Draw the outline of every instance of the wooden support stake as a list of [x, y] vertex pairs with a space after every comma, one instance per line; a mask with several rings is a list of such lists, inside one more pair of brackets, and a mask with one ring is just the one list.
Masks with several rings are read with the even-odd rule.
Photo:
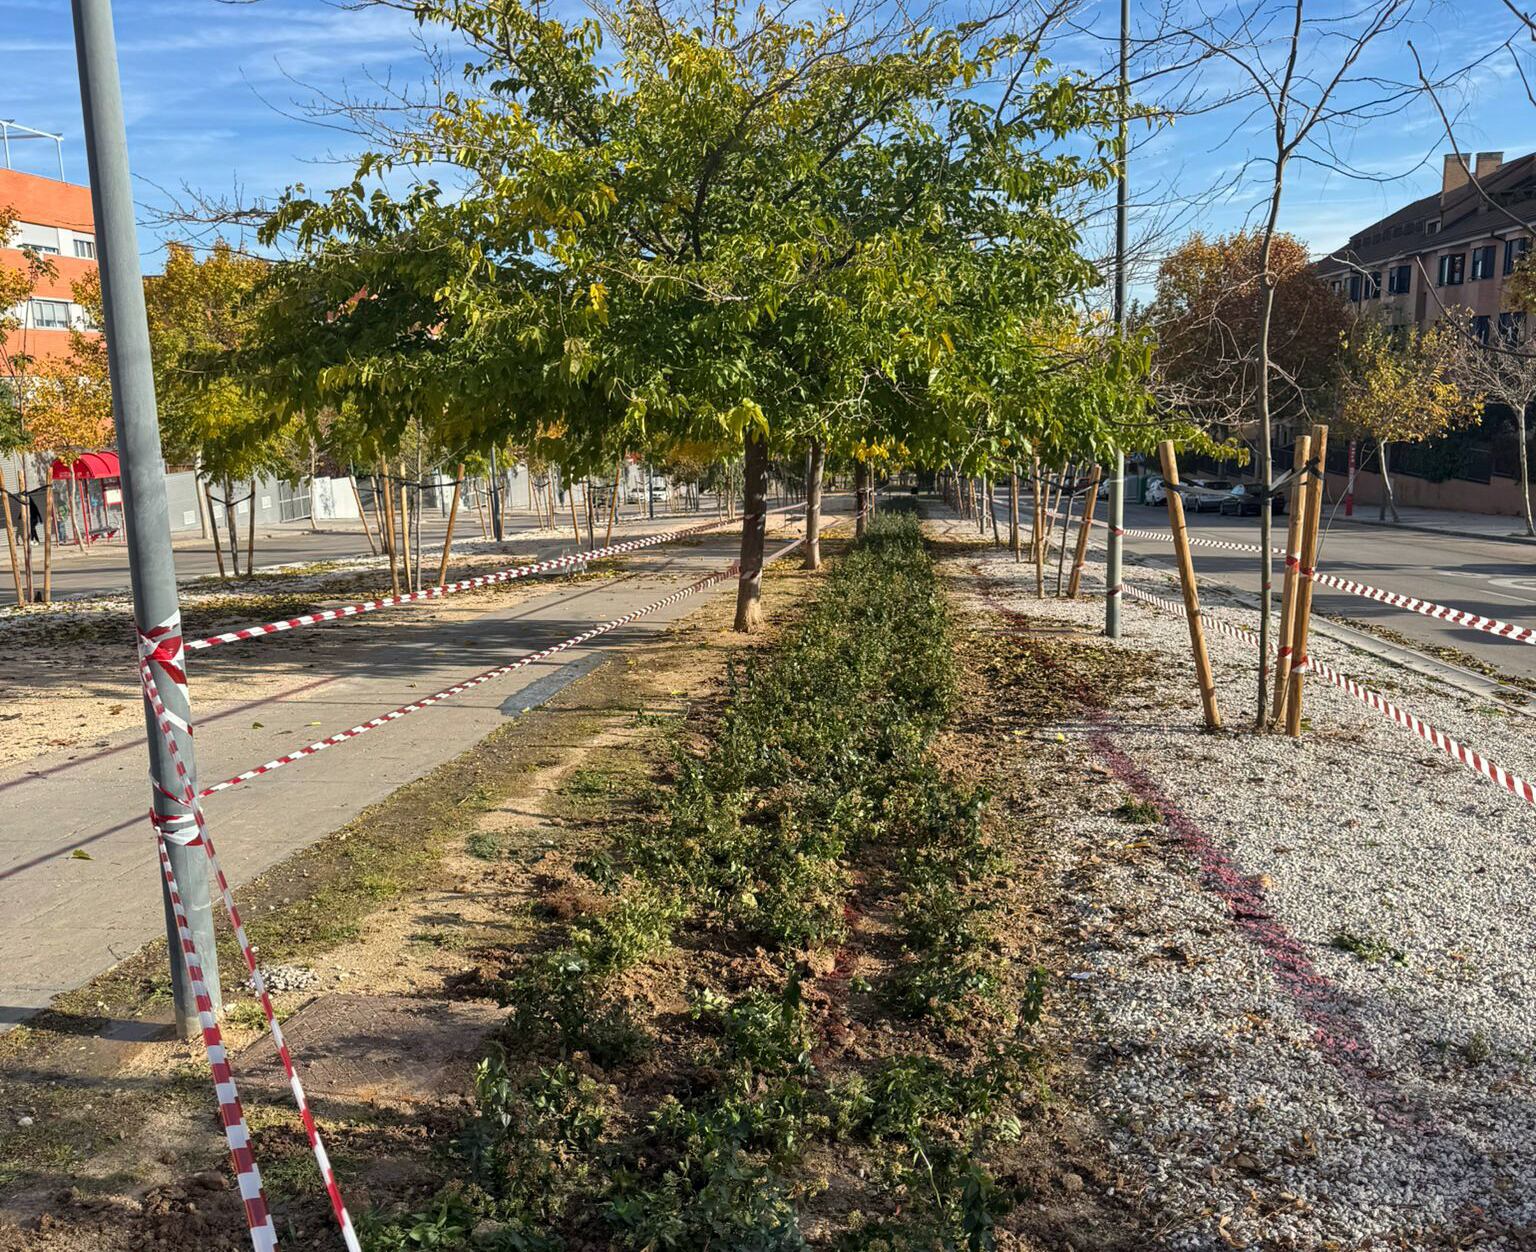
[[1079, 531], [1073, 566], [1068, 584], [1068, 597], [1074, 599], [1078, 598], [1081, 575], [1085, 562], [1090, 532], [1096, 507], [1098, 487], [1101, 479], [1102, 470], [1099, 465], [1095, 465], [1090, 475], [1082, 520]]
[[54, 506], [54, 496], [51, 478], [44, 478], [44, 528], [43, 543], [44, 553], [43, 588], [42, 599], [44, 604], [51, 604], [52, 545]]
[[1031, 534], [1037, 594], [1037, 598], [1044, 599], [1045, 505], [1043, 494], [1045, 490], [1037, 459], [1034, 477], [1034, 504]]
[[1282, 591], [1278, 661], [1276, 668], [1271, 713], [1271, 726], [1282, 725], [1289, 684], [1295, 612], [1295, 593], [1297, 573], [1293, 560], [1299, 561], [1299, 545], [1303, 520], [1306, 513], [1310, 477], [1305, 471], [1310, 454], [1311, 438], [1304, 433], [1295, 440], [1293, 461], [1295, 473], [1292, 483], [1287, 535], [1285, 546], [1286, 562]]
[[1213, 673], [1206, 646], [1193, 565], [1186, 527], [1182, 499], [1177, 489], [1179, 482], [1175, 450], [1171, 440], [1158, 444], [1165, 485], [1168, 511], [1200, 692], [1206, 728], [1214, 730], [1222, 726], [1217, 703]]
[[[3, 508], [4, 525], [9, 553], [9, 559], [15, 587], [16, 601], [18, 605], [25, 603], [20, 563], [18, 557], [15, 532], [13, 527], [11, 502], [2, 467], [0, 467], [0, 508]], [[23, 517], [28, 511], [26, 497], [20, 496], [20, 512]]]
[[1308, 461], [1307, 515], [1303, 524], [1301, 548], [1301, 563], [1296, 586], [1289, 692], [1285, 712], [1287, 733], [1294, 738], [1299, 737], [1301, 729], [1303, 673], [1296, 668], [1306, 660], [1307, 655], [1313, 582], [1307, 575], [1315, 568], [1318, 550], [1320, 515], [1325, 489], [1324, 469], [1326, 462], [1328, 426], [1316, 423], [1311, 430], [1311, 454]]
[[371, 555], [377, 555], [379, 550], [374, 538], [373, 531], [368, 519], [367, 510], [363, 503], [355, 471], [348, 475], [368, 543]]
[[439, 569], [439, 588], [445, 585], [455, 526], [456, 517], [459, 510], [461, 489], [464, 477], [464, 467], [461, 463], [457, 468], [455, 481], [447, 524], [447, 529]]

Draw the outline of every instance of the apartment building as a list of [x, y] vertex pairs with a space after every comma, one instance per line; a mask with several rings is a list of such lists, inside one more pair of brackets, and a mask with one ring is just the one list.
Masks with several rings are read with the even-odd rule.
[[6, 355], [21, 353], [38, 359], [68, 354], [70, 328], [95, 333], [86, 311], [73, 299], [72, 286], [96, 268], [96, 249], [90, 188], [11, 169], [0, 169], [0, 206], [10, 207], [18, 216], [17, 230], [0, 250], [0, 265], [15, 269], [27, 263], [26, 249], [48, 256], [56, 273], [44, 279], [24, 306], [7, 311], [20, 322], [20, 328], [7, 334]]
[[1485, 339], [1501, 328], [1508, 330], [1524, 315], [1509, 311], [1503, 298], [1504, 283], [1531, 247], [1531, 232], [1524, 224], [1536, 220], [1536, 153], [1505, 162], [1501, 152], [1445, 155], [1440, 191], [1409, 204], [1354, 235], [1346, 245], [1318, 262], [1318, 273], [1340, 297], [1365, 310], [1378, 310], [1393, 326], [1428, 326], [1453, 307], [1472, 313], [1476, 332]]

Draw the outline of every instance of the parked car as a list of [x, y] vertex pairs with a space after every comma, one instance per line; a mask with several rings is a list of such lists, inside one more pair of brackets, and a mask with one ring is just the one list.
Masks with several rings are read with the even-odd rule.
[[1148, 479], [1143, 499], [1147, 505], [1160, 506], [1167, 504], [1167, 489], [1164, 480], [1157, 476], [1153, 476]]
[[1225, 498], [1229, 495], [1234, 485], [1230, 480], [1197, 478], [1182, 485], [1181, 493], [1184, 497], [1186, 508], [1197, 513], [1208, 511], [1219, 511]]
[[[1261, 511], [1263, 496], [1262, 490], [1254, 483], [1247, 484], [1239, 483], [1233, 487], [1230, 493], [1220, 504], [1220, 512], [1224, 515], [1247, 516], [1257, 516]], [[1285, 499], [1283, 495], [1278, 495], [1273, 498], [1272, 511], [1273, 515], [1283, 515], [1285, 511]]]

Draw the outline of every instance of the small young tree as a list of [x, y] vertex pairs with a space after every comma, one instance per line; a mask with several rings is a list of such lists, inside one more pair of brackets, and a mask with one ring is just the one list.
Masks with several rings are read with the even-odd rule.
[[1423, 442], [1474, 419], [1481, 412], [1484, 397], [1476, 388], [1459, 381], [1465, 379], [1465, 339], [1459, 327], [1444, 320], [1422, 331], [1411, 328], [1390, 328], [1377, 318], [1361, 317], [1344, 337], [1338, 396], [1338, 425], [1345, 436], [1370, 438], [1378, 444], [1383, 491], [1381, 515], [1399, 521], [1390, 475], [1389, 450], [1392, 443]]
[[1536, 320], [1536, 273], [1527, 257], [1503, 287], [1506, 311], [1500, 318], [1496, 334], [1486, 343], [1481, 342], [1466, 319], [1459, 374], [1466, 388], [1482, 393], [1488, 403], [1506, 406], [1512, 411], [1517, 441], [1520, 490], [1524, 523], [1528, 535], [1536, 535], [1531, 504], [1527, 416], [1531, 404], [1536, 401]]

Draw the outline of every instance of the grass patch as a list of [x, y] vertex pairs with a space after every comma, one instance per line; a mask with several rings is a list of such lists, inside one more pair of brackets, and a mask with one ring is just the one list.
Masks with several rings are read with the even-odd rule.
[[1330, 939], [1330, 947], [1350, 954], [1367, 963], [1387, 961], [1400, 965], [1407, 965], [1407, 955], [1400, 949], [1374, 937], [1364, 936], [1348, 931], [1339, 931]]

